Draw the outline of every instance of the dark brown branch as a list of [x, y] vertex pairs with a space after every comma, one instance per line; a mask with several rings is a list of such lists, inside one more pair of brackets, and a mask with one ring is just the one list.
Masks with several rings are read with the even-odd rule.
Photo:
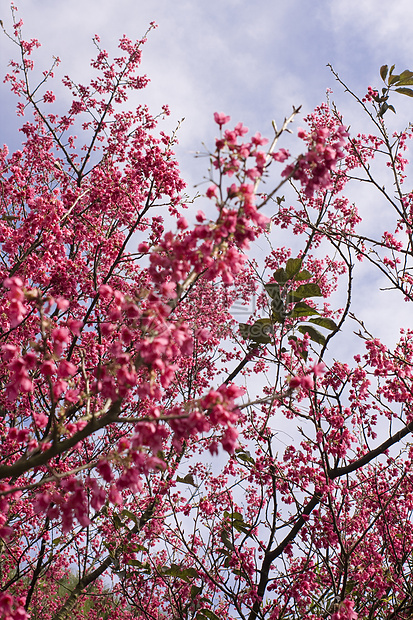
[[47, 464], [52, 458], [65, 453], [72, 448], [78, 443], [95, 432], [114, 422], [121, 410], [122, 399], [118, 399], [111, 406], [106, 414], [99, 418], [93, 418], [81, 431], [70, 437], [59, 442], [54, 442], [52, 446], [48, 450], [36, 454], [29, 458], [23, 457], [17, 461], [12, 465], [6, 465], [0, 466], [0, 479], [9, 478], [16, 478], [30, 470]]
[[300, 530], [307, 521], [307, 517], [311, 514], [312, 510], [318, 505], [321, 500], [321, 494], [316, 493], [308, 503], [296, 521], [290, 532], [278, 546], [273, 551], [266, 551], [262, 565], [260, 580], [257, 591], [257, 595], [258, 597], [254, 604], [251, 612], [249, 616], [249, 620], [256, 620], [260, 609], [261, 603], [265, 593], [269, 577], [269, 571], [274, 560], [282, 554], [288, 544], [292, 542]]
[[412, 421], [402, 429], [390, 437], [376, 448], [371, 450], [362, 457], [345, 466], [333, 469], [328, 472], [328, 476], [330, 480], [346, 475], [360, 469], [392, 446], [396, 444], [409, 434], [413, 432], [413, 421]]

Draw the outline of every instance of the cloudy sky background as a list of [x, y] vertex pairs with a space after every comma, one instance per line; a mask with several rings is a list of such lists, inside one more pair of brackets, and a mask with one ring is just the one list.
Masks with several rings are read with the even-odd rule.
[[[37, 37], [43, 46], [37, 54], [39, 68], [47, 68], [54, 54], [63, 60], [58, 75], [69, 74], [81, 82], [90, 76], [89, 61], [95, 50], [91, 40], [95, 32], [101, 36], [102, 46], [115, 54], [118, 39], [123, 33], [133, 39], [140, 38], [152, 20], [160, 27], [151, 33], [144, 49], [143, 70], [152, 80], [144, 95], [154, 111], [167, 102], [172, 110], [171, 126], [184, 116], [186, 121], [180, 133], [181, 157], [199, 148], [202, 141], [211, 142], [215, 134], [212, 113], [219, 109], [231, 115], [234, 121], [241, 120], [252, 129], [271, 134], [271, 119], [279, 121], [290, 112], [292, 105], [303, 105], [303, 112], [307, 112], [324, 99], [326, 87], [332, 87], [341, 110], [350, 106], [325, 64], [331, 63], [345, 82], [361, 95], [368, 85], [380, 85], [378, 70], [382, 64], [394, 64], [401, 70], [413, 64], [413, 6], [410, 0], [395, 0], [390, 3], [379, 3], [374, 0], [284, 0], [121, 0], [73, 0], [69, 3], [58, 0], [19, 0], [18, 15], [25, 21], [24, 34], [26, 38]], [[13, 44], [3, 35], [0, 39], [1, 61], [3, 68], [15, 53]], [[1, 0], [3, 23], [10, 29], [11, 20], [8, 0]], [[7, 97], [2, 111], [6, 117], [13, 112], [12, 101]], [[8, 86], [3, 86], [2, 94], [6, 95]], [[409, 102], [400, 102], [404, 110]]]
[[[117, 40], [124, 34], [133, 39], [141, 38], [151, 20], [160, 26], [151, 33], [144, 49], [142, 69], [151, 79], [151, 84], [132, 104], [144, 100], [154, 113], [166, 102], [172, 110], [165, 129], [171, 130], [181, 118], [186, 117], [179, 134], [180, 144], [176, 149], [189, 194], [206, 173], [206, 161], [192, 157], [204, 142], [211, 147], [217, 131], [212, 119], [213, 111], [224, 111], [235, 122], [242, 121], [252, 130], [271, 136], [271, 120], [275, 119], [279, 125], [294, 106], [302, 105], [305, 114], [324, 100], [327, 86], [334, 90], [333, 98], [344, 115], [345, 123], [359, 130], [364, 129], [365, 121], [350, 98], [335, 81], [326, 64], [331, 63], [342, 78], [359, 95], [365, 93], [368, 85], [380, 86], [379, 67], [383, 64], [396, 64], [396, 70], [413, 69], [413, 3], [409, 0], [393, 0], [385, 3], [373, 0], [230, 0], [70, 0], [16, 0], [20, 16], [25, 23], [24, 36], [38, 38], [43, 46], [36, 54], [39, 69], [49, 68], [53, 54], [63, 61], [56, 75], [70, 74], [76, 81], [85, 82], [90, 74], [89, 61], [95, 50], [91, 40], [95, 33], [100, 34], [102, 46], [112, 54], [116, 53]], [[361, 289], [359, 304], [364, 319], [369, 316], [371, 329], [377, 329], [389, 342], [396, 337], [396, 322], [385, 320], [378, 310], [381, 298], [375, 287], [369, 294]], [[8, 92], [8, 85], [1, 85], [2, 119], [0, 142], [15, 148], [18, 143], [14, 113], [14, 99]], [[399, 129], [412, 118], [413, 99], [400, 97], [394, 101], [398, 115], [387, 120]], [[8, 60], [16, 54], [15, 46], [4, 36], [0, 36], [1, 73], [6, 73]], [[1, 0], [1, 20], [10, 31], [11, 19], [8, 0]], [[393, 316], [411, 324], [410, 316], [395, 298]], [[369, 190], [358, 188], [360, 200], [371, 201]], [[366, 211], [373, 222], [378, 216], [373, 205]], [[290, 146], [287, 141], [280, 146]]]

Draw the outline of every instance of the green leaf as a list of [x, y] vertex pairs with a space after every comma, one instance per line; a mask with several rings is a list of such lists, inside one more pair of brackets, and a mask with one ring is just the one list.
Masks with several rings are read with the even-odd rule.
[[292, 303], [296, 301], [301, 301], [303, 295], [300, 294], [293, 290], [291, 290], [287, 295], [285, 301], [286, 304], [288, 304]]
[[213, 612], [209, 609], [205, 608], [202, 608], [197, 614], [196, 619], [198, 620], [202, 620], [202, 617], [199, 615], [201, 614], [206, 618], [209, 620], [220, 620], [220, 618]]
[[383, 81], [385, 81], [388, 71], [388, 65], [383, 65], [380, 69], [380, 75]]
[[121, 513], [121, 515], [127, 517], [133, 521], [135, 523], [137, 523], [137, 516], [133, 513], [130, 511], [126, 509], [123, 509]]
[[113, 523], [116, 530], [119, 530], [123, 525], [122, 521], [116, 513], [115, 512], [112, 516]]
[[259, 319], [252, 325], [243, 324], [239, 324], [239, 330], [242, 337], [246, 340], [252, 340], [256, 343], [261, 344], [266, 344], [271, 342], [271, 336], [273, 332], [273, 325], [271, 319]]
[[386, 103], [383, 103], [378, 112], [378, 116], [381, 117], [382, 117], [389, 107], [390, 106]]
[[322, 345], [323, 344], [325, 343], [325, 339], [324, 335], [319, 332], [319, 331], [308, 325], [303, 325], [305, 326], [300, 326], [298, 327], [298, 331], [304, 335], [307, 333], [312, 341]]
[[[413, 90], [409, 88], [396, 88], [395, 91], [396, 92], [407, 95], [407, 96], [412, 97], [413, 97]], [[413, 85], [413, 80], [412, 83]]]
[[345, 587], [346, 594], [352, 593], [351, 592], [357, 584], [357, 582], [358, 581], [349, 579], [346, 584], [346, 589]]
[[[302, 351], [299, 353], [302, 359], [304, 359], [304, 361], [306, 361], [308, 357], [308, 352], [306, 351]], [[297, 342], [298, 338], [294, 335], [292, 335], [288, 337], [290, 338], [288, 339], [294, 340], [292, 341]]]
[[277, 316], [277, 322], [284, 322], [285, 318], [287, 314], [284, 304], [281, 299], [277, 301], [275, 300], [272, 301], [271, 308], [272, 312]]
[[251, 456], [250, 453], [245, 451], [241, 449], [236, 449], [235, 451], [236, 457], [237, 459], [242, 461], [246, 463], [250, 463], [254, 464], [254, 460]]
[[222, 530], [220, 536], [221, 540], [223, 543], [229, 550], [234, 551], [234, 547], [232, 542], [229, 537], [227, 532], [224, 530]]
[[336, 324], [332, 319], [325, 317], [319, 317], [317, 318], [309, 319], [309, 322], [325, 328], [331, 331], [336, 331], [338, 328]]
[[239, 331], [241, 335], [241, 336], [244, 340], [248, 340], [250, 337], [249, 335], [251, 326], [247, 324], [241, 323], [239, 325]]
[[271, 299], [273, 299], [276, 297], [280, 297], [280, 287], [278, 283], [267, 283], [264, 287]]
[[198, 576], [198, 572], [193, 568], [188, 568], [181, 571], [181, 572], [178, 576], [183, 580], [187, 582], [191, 581], [192, 579], [196, 579]]
[[[251, 530], [252, 526], [244, 522], [242, 514], [236, 511], [229, 513], [228, 511], [224, 511], [223, 515], [225, 519], [230, 518], [232, 527], [238, 531], [248, 534]], [[221, 539], [227, 547], [233, 549], [232, 543], [229, 539], [227, 532], [224, 530], [222, 530], [221, 535]]]
[[413, 72], [408, 70], [405, 70], [400, 74], [399, 79], [400, 83], [406, 83], [406, 80], [411, 80], [413, 77]]
[[148, 552], [148, 548], [147, 548], [140, 544], [135, 544], [133, 548], [129, 549], [133, 552], [138, 552], [143, 551]]
[[271, 337], [273, 333], [273, 325], [271, 320], [266, 318], [256, 320], [251, 330], [251, 335], [252, 339], [256, 342], [267, 342], [271, 341]]
[[280, 284], [285, 284], [289, 279], [289, 277], [286, 271], [282, 268], [281, 268], [274, 272], [273, 276], [276, 281]]
[[311, 307], [306, 303], [301, 301], [297, 303], [296, 303], [290, 315], [291, 318], [303, 317], [304, 316], [318, 315], [319, 313], [316, 309]]
[[413, 78], [408, 78], [399, 80], [399, 81], [397, 84], [400, 86], [408, 86], [413, 85]]
[[272, 300], [271, 305], [274, 311], [283, 313], [282, 312], [284, 305], [280, 293], [280, 288], [279, 284], [275, 283], [269, 283], [265, 285], [265, 288]]
[[242, 571], [238, 569], [234, 569], [233, 568], [232, 573], [239, 576], [245, 577], [245, 572]]
[[192, 585], [190, 592], [190, 596], [192, 600], [193, 599], [200, 594], [202, 590], [202, 586], [200, 586]]
[[151, 568], [148, 562], [143, 563], [138, 560], [133, 559], [129, 559], [127, 562], [128, 565], [137, 567], [138, 568], [143, 572], [146, 574], [151, 574]]
[[284, 323], [287, 315], [283, 312], [283, 313], [276, 312], [272, 312], [271, 318], [274, 323]]
[[142, 568], [143, 567], [143, 563], [140, 561], [136, 559], [129, 559], [127, 562], [128, 565]]
[[183, 477], [179, 476], [176, 477], [177, 482], [183, 483], [189, 485], [193, 485], [191, 486], [197, 487], [197, 485], [192, 474], [187, 474]]
[[301, 271], [296, 275], [295, 276], [294, 280], [297, 281], [307, 280], [311, 278], [312, 276], [312, 274], [307, 270], [305, 269]]
[[159, 572], [166, 575], [179, 578], [184, 581], [188, 582], [198, 577], [197, 571], [193, 568], [182, 569], [180, 565], [174, 563], [169, 567], [165, 566], [158, 568]]
[[[286, 295], [285, 302], [286, 304], [290, 304], [294, 302], [295, 301], [301, 301], [303, 297], [311, 297], [311, 295], [303, 295], [302, 290], [301, 292], [297, 290], [295, 291], [290, 291], [287, 296]], [[300, 288], [302, 287], [297, 287]]]
[[381, 107], [378, 113], [378, 116], [383, 117], [384, 113], [388, 110], [390, 109], [391, 110], [395, 113], [397, 112], [393, 106], [386, 103], [384, 103]]
[[401, 75], [390, 75], [388, 81], [388, 85], [390, 86], [398, 82], [399, 82], [400, 76]]
[[234, 529], [245, 534], [249, 534], [251, 531], [251, 526], [241, 520], [235, 520], [234, 519], [233, 524]]
[[288, 276], [288, 279], [292, 279], [296, 274], [298, 274], [301, 268], [302, 264], [302, 259], [300, 258], [291, 258], [287, 260], [286, 265], [286, 272]]
[[318, 296], [323, 297], [322, 293], [318, 284], [314, 283], [308, 283], [299, 286], [294, 293], [301, 296], [301, 298], [315, 297]]

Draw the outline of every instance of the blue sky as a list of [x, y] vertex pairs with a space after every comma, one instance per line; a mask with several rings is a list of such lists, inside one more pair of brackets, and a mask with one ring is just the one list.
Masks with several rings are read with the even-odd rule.
[[[233, 122], [243, 121], [252, 131], [271, 136], [271, 119], [281, 122], [294, 106], [302, 104], [304, 115], [325, 99], [326, 87], [333, 87], [333, 97], [344, 114], [345, 123], [363, 130], [363, 120], [351, 100], [335, 82], [326, 64], [331, 62], [344, 81], [362, 96], [369, 84], [380, 87], [379, 66], [396, 63], [396, 70], [413, 69], [413, 4], [411, 0], [394, 0], [387, 2], [372, 0], [241, 0], [115, 0], [15, 0], [24, 23], [24, 36], [38, 38], [43, 45], [37, 54], [39, 71], [48, 68], [54, 54], [63, 60], [57, 76], [69, 74], [77, 81], [86, 82], [90, 73], [89, 61], [95, 50], [91, 41], [95, 33], [100, 34], [102, 46], [115, 54], [118, 38], [124, 34], [133, 39], [140, 38], [152, 20], [160, 26], [151, 33], [144, 49], [142, 69], [151, 79], [151, 85], [131, 104], [140, 102], [142, 97], [154, 113], [165, 103], [169, 104], [172, 113], [166, 127], [170, 131], [181, 118], [186, 117], [179, 135], [178, 156], [189, 194], [206, 173], [205, 160], [194, 160], [194, 153], [202, 147], [202, 141], [211, 146], [217, 131], [211, 116], [215, 110], [231, 115]], [[3, 123], [0, 129], [0, 142], [17, 146], [13, 96], [8, 95], [8, 85], [1, 85]], [[413, 99], [400, 97], [395, 103], [399, 115], [390, 121], [400, 127], [411, 118]], [[7, 69], [7, 62], [16, 52], [12, 43], [4, 36], [0, 36], [0, 57], [3, 74]], [[8, 0], [1, 0], [1, 20], [10, 31], [11, 19]], [[58, 86], [57, 95], [64, 95]]]
[[[231, 115], [234, 121], [241, 120], [252, 129], [270, 134], [272, 117], [279, 121], [290, 112], [292, 105], [302, 105], [305, 113], [324, 99], [327, 86], [333, 87], [340, 103], [345, 99], [326, 66], [329, 61], [346, 81], [361, 94], [369, 84], [379, 84], [378, 69], [384, 63], [394, 64], [402, 70], [413, 64], [413, 5], [410, 0], [395, 0], [387, 3], [374, 0], [253, 0], [103, 0], [16, 0], [20, 15], [25, 23], [25, 37], [37, 37], [43, 46], [39, 53], [39, 68], [47, 68], [52, 56], [57, 54], [62, 60], [60, 76], [68, 73], [81, 81], [88, 78], [90, 56], [95, 52], [90, 38], [97, 32], [101, 37], [103, 46], [114, 53], [118, 38], [124, 33], [134, 40], [142, 35], [151, 20], [160, 25], [150, 36], [144, 50], [143, 69], [153, 81], [144, 96], [156, 111], [164, 102], [170, 105], [172, 113], [171, 126], [182, 117], [186, 119], [181, 131], [181, 153], [186, 165], [191, 163], [185, 155], [198, 149], [202, 141], [211, 142], [216, 131], [211, 118], [214, 111], [221, 110]], [[15, 52], [11, 43], [3, 35], [0, 39], [1, 61], [3, 68]], [[2, 0], [2, 18], [5, 25], [10, 25], [9, 0]], [[12, 101], [6, 97], [4, 113], [6, 118], [13, 112]]]

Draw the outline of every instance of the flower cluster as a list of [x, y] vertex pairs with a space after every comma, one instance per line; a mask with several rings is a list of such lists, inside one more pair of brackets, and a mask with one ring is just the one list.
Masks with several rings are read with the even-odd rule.
[[[358, 257], [366, 256], [407, 302], [413, 300], [410, 257], [413, 222], [413, 194], [401, 192], [408, 131], [388, 137], [381, 122], [373, 125], [380, 135], [360, 135], [350, 141], [338, 115], [323, 104], [307, 117], [308, 130], [298, 132], [307, 150], [272, 183], [271, 173], [290, 159], [287, 149], [275, 147], [294, 115], [275, 134], [272, 143], [221, 113], [213, 114], [220, 133], [209, 156], [211, 167], [206, 193], [197, 212], [182, 202], [183, 183], [173, 151], [174, 137], [158, 132], [156, 120], [143, 105], [130, 112], [124, 104], [130, 91], [143, 88], [149, 80], [139, 72], [143, 39], [134, 42], [122, 36], [119, 57], [111, 60], [95, 36], [94, 78], [88, 86], [64, 79], [73, 99], [66, 114], [60, 114], [48, 82], [52, 69], [38, 88], [32, 88], [29, 80], [36, 41], [23, 41], [18, 20], [14, 29], [22, 64], [12, 63], [8, 80], [20, 99], [19, 114], [30, 104], [36, 113], [22, 125], [23, 145], [16, 153], [0, 150], [2, 193], [0, 221], [0, 384], [0, 616], [17, 620], [59, 618], [70, 609], [76, 617], [128, 620], [161, 617], [230, 617], [235, 608], [240, 616], [277, 620], [280, 616], [318, 620], [320, 612], [337, 620], [354, 620], [361, 615], [409, 614], [413, 495], [413, 448], [408, 444], [413, 416], [413, 336], [407, 329], [393, 349], [368, 332], [369, 313], [359, 327], [365, 349], [354, 356], [355, 364], [340, 362], [331, 347], [337, 332], [344, 335], [354, 292], [367, 278], [353, 278]], [[367, 164], [377, 151], [386, 156], [396, 182], [389, 204], [396, 209], [394, 226], [378, 219], [368, 238], [358, 226], [364, 213], [340, 194], [355, 168], [368, 173], [369, 188], [381, 188]], [[279, 230], [268, 251], [247, 260], [248, 247], [270, 226]], [[277, 192], [291, 178], [302, 183], [298, 203], [285, 205]], [[241, 338], [230, 306], [236, 299], [248, 315]], [[327, 301], [345, 279], [345, 308], [334, 310]], [[266, 195], [257, 193], [262, 180], [270, 188]], [[252, 294], [260, 290], [255, 306], [247, 308]], [[290, 232], [298, 253], [286, 241]]]
[[306, 372], [302, 374], [292, 377], [289, 381], [289, 385], [290, 389], [294, 389], [301, 388], [306, 391], [312, 390], [314, 387], [314, 381], [313, 377], [318, 377], [323, 375], [326, 370], [324, 363], [316, 364]]
[[17, 599], [13, 596], [3, 591], [0, 595], [0, 611], [1, 617], [5, 620], [28, 620], [29, 616], [24, 607], [24, 598], [22, 597]]
[[334, 612], [331, 617], [331, 620], [357, 620], [358, 614], [354, 610], [354, 602], [347, 598], [339, 604], [339, 610]]
[[344, 153], [343, 149], [346, 143], [348, 133], [344, 126], [339, 126], [332, 131], [327, 127], [319, 127], [309, 133], [301, 129], [298, 132], [298, 137], [304, 140], [308, 148], [307, 152], [303, 155], [299, 157], [296, 163], [288, 165], [281, 174], [284, 176], [299, 180], [303, 188], [304, 193], [308, 198], [312, 198], [315, 192], [329, 190], [333, 185], [332, 173], [336, 168], [337, 164], [340, 159], [344, 157]]

